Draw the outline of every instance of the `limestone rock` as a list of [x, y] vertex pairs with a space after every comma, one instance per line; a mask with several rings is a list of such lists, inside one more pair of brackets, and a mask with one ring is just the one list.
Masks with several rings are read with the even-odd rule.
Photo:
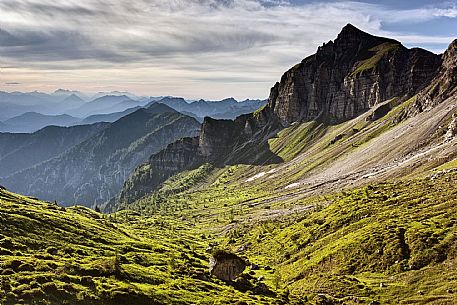
[[377, 106], [375, 113], [367, 119], [375, 120], [385, 115], [399, 103], [425, 89], [430, 82], [438, 77], [445, 79], [443, 88], [455, 88], [455, 74], [457, 42], [453, 44], [443, 57], [418, 48], [408, 49], [395, 40], [373, 36], [350, 25], [345, 26], [336, 39], [321, 46], [314, 55], [308, 57], [285, 73], [279, 82], [275, 84], [271, 90], [268, 104], [254, 113], [239, 116], [234, 120], [219, 120], [205, 118], [198, 138], [181, 140], [168, 146], [165, 150], [151, 157], [148, 162], [137, 169], [125, 184], [121, 194], [121, 201], [128, 203], [154, 191], [167, 178], [183, 170], [195, 169], [206, 162], [218, 165], [247, 163], [252, 164], [278, 163], [282, 160], [270, 152], [267, 141], [281, 129], [295, 122], [302, 121], [320, 120], [331, 124], [351, 119]]
[[238, 256], [232, 253], [223, 251], [218, 251], [214, 253], [210, 261], [210, 273], [219, 279], [226, 281], [233, 281], [245, 270], [246, 266], [246, 262]]
[[445, 141], [449, 141], [453, 139], [456, 135], [457, 137], [457, 115], [455, 114], [454, 114], [451, 122], [448, 127], [448, 129], [445, 136]]
[[337, 122], [347, 120], [357, 116], [379, 103], [397, 96], [412, 95], [427, 84], [432, 79], [441, 63], [440, 56], [421, 49], [406, 49], [400, 42], [385, 38], [373, 36], [360, 30], [349, 24], [345, 26], [335, 41], [331, 41], [318, 48], [317, 53], [306, 58], [283, 75], [280, 82], [275, 85], [271, 90], [268, 107], [279, 119], [284, 126], [297, 121], [307, 121], [319, 118], [332, 122]]
[[444, 54], [442, 64], [436, 77], [431, 82], [418, 96], [414, 104], [408, 110], [408, 117], [430, 109], [452, 96], [457, 95], [457, 38], [450, 45]]
[[242, 128], [242, 126], [237, 126], [236, 122], [229, 120], [218, 120], [207, 117], [204, 121], [202, 125], [201, 133], [199, 139], [199, 148], [201, 154], [208, 157], [222, 154], [232, 148], [234, 143], [233, 140], [240, 136]]

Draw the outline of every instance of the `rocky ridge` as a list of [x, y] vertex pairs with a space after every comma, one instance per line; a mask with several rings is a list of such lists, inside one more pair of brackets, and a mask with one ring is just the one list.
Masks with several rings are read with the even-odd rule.
[[383, 101], [396, 97], [412, 96], [425, 86], [434, 77], [441, 62], [440, 56], [419, 48], [407, 49], [397, 41], [368, 34], [348, 24], [343, 29], [336, 39], [321, 46], [315, 54], [308, 57], [288, 71], [282, 76], [281, 81], [272, 88], [267, 109], [275, 114], [281, 122], [285, 126], [297, 121], [307, 121], [317, 119], [325, 120], [330, 123], [335, 123], [347, 120], [357, 116]]
[[34, 166], [15, 173], [3, 179], [2, 183], [10, 189], [22, 193], [29, 194], [52, 201], [56, 200], [65, 204], [71, 204], [80, 203], [88, 206], [101, 205], [119, 193], [125, 180], [138, 165], [147, 160], [150, 155], [160, 151], [170, 143], [184, 137], [198, 134], [200, 125], [195, 119], [181, 114], [162, 104], [158, 104], [148, 109], [140, 109], [112, 123], [106, 128], [60, 155]]
[[[162, 170], [167, 162], [176, 158], [176, 146], [171, 145], [165, 150], [150, 158], [149, 162], [134, 173], [125, 184], [120, 199], [124, 203], [129, 203], [151, 192], [167, 178], [181, 170], [195, 168], [205, 162], [219, 163], [219, 164], [252, 162], [266, 151], [259, 148], [278, 131], [296, 122], [318, 121], [328, 125], [352, 119], [373, 108], [383, 107], [371, 116], [372, 120], [384, 116], [394, 107], [421, 92], [430, 92], [429, 84], [436, 82], [445, 82], [450, 89], [455, 83], [449, 74], [455, 58], [452, 55], [455, 48], [454, 42], [443, 57], [419, 48], [407, 49], [397, 41], [368, 34], [348, 24], [342, 30], [336, 39], [321, 46], [315, 54], [308, 57], [285, 73], [280, 80], [271, 90], [269, 101], [265, 107], [251, 114], [240, 116], [233, 121], [205, 118], [198, 140], [193, 140], [191, 145], [181, 149], [178, 155], [183, 160], [186, 153], [192, 154], [192, 163], [178, 162], [184, 166], [167, 171], [165, 176]], [[247, 148], [251, 151], [250, 160], [242, 160]], [[255, 155], [252, 154], [252, 147], [258, 147]], [[382, 103], [391, 99], [391, 103]]]
[[437, 75], [423, 91], [418, 96], [415, 102], [408, 110], [408, 115], [410, 116], [425, 111], [429, 110], [438, 104], [453, 96], [455, 96], [457, 92], [457, 38], [450, 45], [444, 54], [442, 64]]

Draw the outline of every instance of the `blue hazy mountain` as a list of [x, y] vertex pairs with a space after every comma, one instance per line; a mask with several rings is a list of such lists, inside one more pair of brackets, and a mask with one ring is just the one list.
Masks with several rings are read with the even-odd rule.
[[20, 115], [9, 119], [3, 122], [4, 126], [0, 126], [2, 132], [18, 132], [27, 133], [34, 132], [47, 126], [70, 126], [74, 125], [80, 121], [80, 119], [65, 114], [63, 115], [46, 115], [35, 112], [27, 112]]
[[152, 105], [155, 103], [162, 103], [182, 113], [188, 114], [201, 120], [205, 117], [210, 117], [220, 119], [234, 119], [239, 115], [253, 112], [266, 104], [267, 100], [247, 100], [239, 102], [233, 98], [229, 98], [218, 101], [208, 101], [201, 99], [197, 101], [186, 101], [185, 99], [178, 97], [165, 97], [156, 101], [151, 101], [148, 106]]

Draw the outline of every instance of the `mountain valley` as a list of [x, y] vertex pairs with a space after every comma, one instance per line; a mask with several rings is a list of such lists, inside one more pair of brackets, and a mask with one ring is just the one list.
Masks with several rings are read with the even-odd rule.
[[13, 173], [3, 178], [1, 182], [10, 189], [20, 193], [29, 194], [52, 201], [59, 201], [66, 205], [78, 203], [90, 206], [100, 205], [115, 197], [124, 180], [135, 167], [146, 159], [149, 155], [162, 149], [169, 143], [182, 137], [196, 134], [199, 129], [199, 123], [194, 119], [181, 114], [162, 104], [156, 104], [146, 109], [142, 108], [110, 124], [92, 136], [54, 157], [35, 164], [28, 168]]
[[334, 40], [323, 44], [318, 50], [287, 71], [272, 88], [267, 101], [255, 100], [189, 101], [173, 97], [139, 101], [122, 93], [106, 104], [107, 94], [77, 107], [77, 112], [86, 116], [84, 125], [69, 127], [50, 126], [30, 134], [0, 133], [0, 284], [0, 304], [312, 304], [316, 305], [351, 304], [426, 304], [445, 305], [457, 303], [457, 63], [457, 39], [440, 55], [418, 48], [408, 49], [398, 41], [369, 34], [348, 23]]

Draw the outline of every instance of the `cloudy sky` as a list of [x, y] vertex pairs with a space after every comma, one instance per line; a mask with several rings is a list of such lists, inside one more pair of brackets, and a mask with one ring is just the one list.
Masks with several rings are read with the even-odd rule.
[[214, 99], [232, 96], [239, 99], [268, 97], [269, 89], [285, 70], [316, 50], [322, 43], [335, 38], [343, 25], [351, 23], [365, 31], [398, 39], [408, 47], [419, 46], [438, 53], [443, 52], [452, 39], [457, 38], [457, 1], [401, 1], [397, 0], [377, 1], [366, 0], [362, 1], [251, 0], [10, 0], [0, 0], [0, 91], [27, 91], [38, 90], [47, 92], [62, 88], [92, 92], [112, 90], [125, 90], [144, 95], [170, 95], [198, 98]]

